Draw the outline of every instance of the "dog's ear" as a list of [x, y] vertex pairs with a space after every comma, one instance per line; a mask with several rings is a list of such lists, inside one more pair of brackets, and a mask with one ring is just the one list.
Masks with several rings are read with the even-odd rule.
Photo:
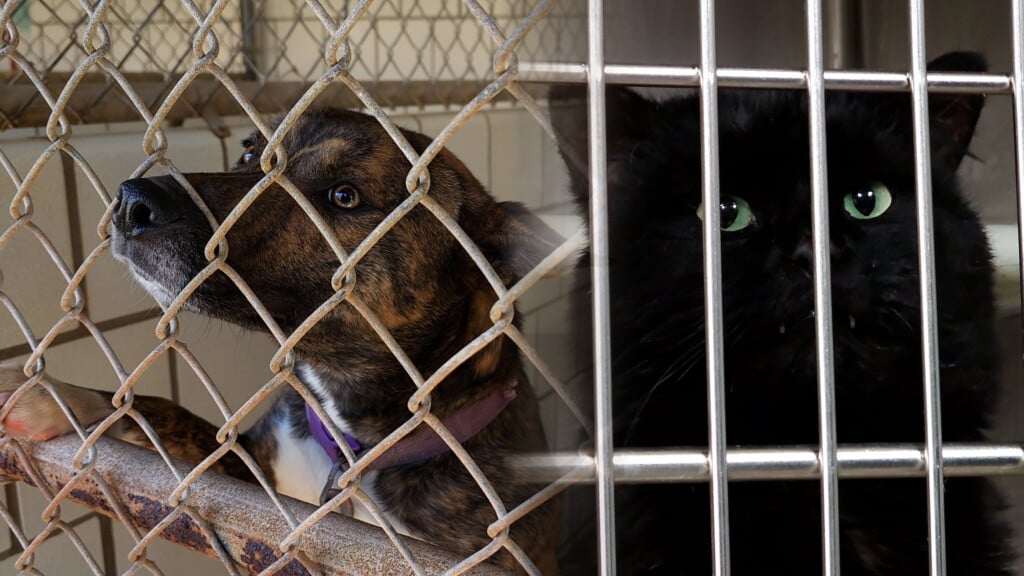
[[504, 283], [509, 286], [524, 276], [564, 241], [562, 237], [523, 205], [516, 202], [489, 203], [487, 216], [475, 215], [465, 219], [461, 224], [482, 250]]
[[520, 279], [537, 265], [564, 241], [562, 237], [523, 205], [516, 202], [502, 202], [497, 205], [505, 214], [505, 228], [503, 236], [503, 263], [510, 278], [516, 280]]

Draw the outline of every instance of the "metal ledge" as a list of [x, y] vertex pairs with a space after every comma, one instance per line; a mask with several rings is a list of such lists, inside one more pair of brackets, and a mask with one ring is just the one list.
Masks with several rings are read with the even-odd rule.
[[[194, 484], [188, 501], [193, 513], [214, 529], [221, 544], [240, 569], [257, 574], [281, 557], [278, 545], [290, 532], [289, 526], [259, 486], [213, 473], [206, 473]], [[156, 453], [102, 436], [96, 444], [98, 458], [96, 469], [115, 492], [134, 523], [144, 532], [150, 530], [175, 509], [164, 502], [176, 486], [175, 478]], [[338, 514], [330, 514], [315, 525], [301, 540], [301, 549], [327, 572], [342, 575], [405, 574], [413, 571], [380, 529]], [[76, 475], [70, 461], [82, 442], [74, 435], [42, 443], [21, 442], [21, 446], [40, 475], [55, 489], [62, 487]], [[185, 513], [164, 530], [162, 538], [211, 557], [216, 557], [213, 549], [191, 514]], [[442, 573], [463, 559], [459, 556], [414, 539], [405, 541], [427, 574]], [[106, 498], [95, 481], [87, 475], [70, 491], [68, 499], [108, 516], [114, 515]], [[0, 473], [11, 479], [32, 484], [31, 476], [18, 457], [16, 448], [9, 442], [0, 447]], [[312, 505], [281, 496], [299, 522], [316, 510]], [[505, 570], [482, 564], [469, 573], [491, 576], [509, 575]], [[286, 574], [307, 574], [306, 570], [295, 560], [277, 573]], [[187, 472], [189, 467], [181, 463], [180, 469]]]
[[[700, 69], [695, 67], [649, 66], [637, 65], [606, 65], [604, 69], [606, 83], [645, 86], [696, 87], [700, 85]], [[734, 68], [718, 68], [716, 72], [719, 86], [733, 88], [791, 89], [796, 90], [807, 89], [806, 73], [801, 70]], [[910, 92], [909, 74], [893, 72], [832, 70], [824, 72], [824, 87], [829, 90]], [[929, 92], [990, 93], [1012, 93], [1012, 79], [1009, 75], [991, 74], [928, 73], [927, 78]], [[519, 64], [517, 79], [522, 82], [563, 83], [582, 83], [586, 81], [587, 70], [584, 64], [572, 64], [531, 62]]]
[[[113, 122], [140, 122], [142, 117], [119, 88], [104, 73], [87, 73], [72, 94], [64, 111], [69, 123], [78, 124]], [[368, 81], [364, 84], [381, 105], [386, 107], [442, 105], [461, 105], [475, 97], [488, 84], [482, 80], [432, 81]], [[11, 128], [42, 126], [47, 123], [52, 112], [34, 85], [18, 74], [0, 72], [0, 131]], [[203, 117], [204, 113], [220, 116], [235, 116], [245, 114], [234, 96], [215, 79], [203, 74], [192, 81], [168, 114], [165, 126], [172, 126], [188, 118]], [[301, 81], [259, 82], [240, 76], [233, 76], [242, 96], [246, 97], [261, 114], [281, 114], [287, 112], [309, 87], [310, 83]], [[143, 101], [155, 110], [173, 86], [175, 78], [166, 78], [153, 74], [127, 74], [124, 75]], [[363, 103], [343, 84], [337, 83], [327, 88], [316, 100], [316, 107], [361, 108]], [[68, 74], [50, 73], [43, 78], [52, 95], [60, 94], [68, 79]], [[511, 95], [504, 92], [495, 97], [499, 101], [512, 99]]]
[[[616, 450], [613, 459], [615, 483], [682, 483], [707, 482], [709, 477], [708, 454], [706, 450]], [[727, 453], [727, 473], [729, 481], [796, 480], [813, 480], [820, 477], [818, 449], [813, 447], [770, 449], [730, 448]], [[838, 448], [838, 477], [844, 479], [925, 477], [926, 468], [923, 444], [880, 445], [846, 445]], [[945, 444], [942, 450], [944, 475], [948, 477], [1012, 475], [1024, 474], [1024, 446], [1016, 444]], [[562, 453], [519, 458], [516, 464], [529, 470], [531, 481], [550, 481], [575, 470], [579, 483], [594, 483], [593, 457], [587, 454]]]

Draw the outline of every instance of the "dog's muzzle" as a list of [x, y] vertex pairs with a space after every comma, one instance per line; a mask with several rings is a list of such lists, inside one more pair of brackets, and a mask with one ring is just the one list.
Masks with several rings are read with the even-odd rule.
[[134, 238], [160, 229], [182, 219], [183, 213], [179, 202], [175, 202], [171, 194], [154, 179], [138, 178], [123, 182], [120, 187], [118, 201], [115, 211], [113, 221], [115, 227], [125, 238]]

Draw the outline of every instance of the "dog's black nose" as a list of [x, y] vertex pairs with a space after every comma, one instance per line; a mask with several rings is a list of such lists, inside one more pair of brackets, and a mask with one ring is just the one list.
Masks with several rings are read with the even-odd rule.
[[158, 183], [151, 179], [141, 178], [126, 181], [121, 184], [119, 193], [118, 204], [115, 209], [114, 224], [125, 236], [137, 236], [167, 225], [181, 219], [182, 213], [171, 195]]

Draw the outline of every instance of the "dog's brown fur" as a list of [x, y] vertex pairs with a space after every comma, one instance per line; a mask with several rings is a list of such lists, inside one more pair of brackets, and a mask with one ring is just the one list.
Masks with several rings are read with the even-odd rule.
[[[428, 375], [488, 327], [495, 293], [461, 246], [426, 208], [418, 206], [396, 224], [357, 266], [354, 293], [374, 311], [422, 373]], [[323, 217], [346, 249], [354, 249], [407, 195], [404, 182], [410, 164], [374, 118], [354, 112], [333, 110], [305, 114], [283, 142], [288, 158], [286, 174]], [[340, 263], [304, 212], [281, 187], [271, 186], [228, 233], [228, 263], [246, 280], [283, 330], [289, 333], [332, 294], [331, 279]], [[303, 374], [312, 376], [320, 400], [332, 404], [362, 446], [373, 446], [410, 417], [406, 404], [415, 386], [363, 317], [351, 305], [340, 304], [303, 338], [295, 349]], [[175, 179], [164, 177], [124, 183], [113, 231], [113, 250], [157, 298], [167, 301], [207, 264], [201, 252], [212, 231]], [[504, 461], [512, 453], [545, 450], [536, 402], [515, 346], [501, 336], [445, 379], [432, 394], [432, 411], [442, 419], [516, 380], [518, 396], [500, 415], [464, 445], [510, 509], [537, 489], [513, 478]], [[374, 482], [378, 504], [419, 536], [467, 555], [489, 542], [485, 528], [496, 519], [492, 507], [454, 454], [445, 453], [420, 463], [381, 469]], [[505, 283], [511, 284], [552, 249], [557, 238], [518, 204], [496, 203], [456, 157], [443, 150], [430, 165], [430, 196], [445, 208], [481, 249]], [[135, 404], [157, 428], [163, 442], [179, 457], [195, 463], [212, 448], [214, 428], [167, 401], [136, 397]], [[222, 174], [190, 174], [185, 176], [220, 222], [264, 174], [257, 164], [266, 140], [258, 134], [250, 138], [248, 153], [233, 171]], [[272, 477], [277, 451], [274, 427], [287, 420], [294, 438], [309, 438], [303, 400], [290, 389], [241, 441]], [[224, 274], [215, 274], [191, 296], [187, 308], [259, 331], [266, 329], [245, 298]], [[557, 505], [548, 504], [515, 524], [511, 535], [545, 574], [555, 573], [553, 546], [557, 531]], [[33, 410], [32, 424], [6, 427], [11, 433], [48, 437], [71, 430], [46, 395], [33, 394], [13, 408], [7, 425]], [[106, 397], [97, 405], [97, 393], [60, 383], [62, 393], [87, 422], [110, 414]], [[350, 210], [331, 206], [326, 192], [341, 181], [357, 189], [362, 204]], [[10, 391], [24, 379], [10, 367], [0, 371], [0, 384]], [[404, 133], [420, 152], [431, 142], [425, 135]], [[510, 554], [502, 551], [495, 560], [508, 567], [518, 566]], [[245, 477], [244, 469], [226, 461], [224, 471]], [[122, 437], [143, 444], [132, 430], [122, 429]]]

